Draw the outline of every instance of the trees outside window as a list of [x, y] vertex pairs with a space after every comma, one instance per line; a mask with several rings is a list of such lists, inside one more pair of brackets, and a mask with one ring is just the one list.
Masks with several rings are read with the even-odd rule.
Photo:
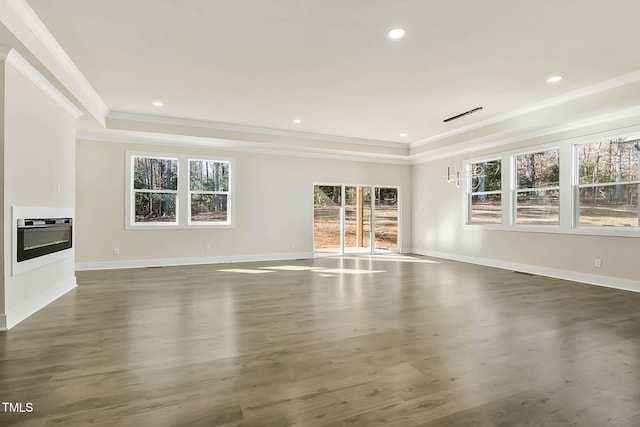
[[516, 177], [516, 187], [514, 204], [515, 208], [515, 223], [530, 225], [558, 225], [560, 220], [559, 214], [560, 181], [559, 152], [558, 148], [541, 152], [523, 154], [515, 156]]
[[191, 222], [196, 223], [224, 223], [228, 222], [229, 175], [230, 167], [230, 163], [225, 161], [205, 160], [189, 160], [190, 212], [189, 217]]
[[158, 158], [133, 156], [132, 160], [133, 174], [134, 219], [135, 223], [156, 222], [176, 223], [178, 179], [178, 160], [170, 158]]
[[128, 153], [128, 170], [126, 228], [179, 228], [232, 226], [232, 205], [231, 201], [232, 175], [232, 160], [210, 159], [205, 158], [189, 159], [186, 155], [176, 154]]
[[501, 160], [490, 160], [470, 164], [468, 173], [472, 176], [469, 181], [469, 200], [468, 223], [479, 224], [500, 224], [502, 221], [502, 215]]
[[640, 134], [639, 136], [611, 139], [576, 146], [578, 183], [577, 188], [577, 225], [582, 226], [640, 227], [640, 211], [638, 205], [638, 199], [640, 183]]

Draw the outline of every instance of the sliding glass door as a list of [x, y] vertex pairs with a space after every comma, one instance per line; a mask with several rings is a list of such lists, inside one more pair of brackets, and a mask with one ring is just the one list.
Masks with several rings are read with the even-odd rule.
[[345, 187], [344, 242], [344, 253], [371, 252], [371, 233], [372, 229], [371, 224], [372, 209], [371, 202], [371, 187], [351, 186]]
[[318, 185], [314, 187], [314, 252], [325, 254], [342, 254], [342, 186], [324, 186]]
[[399, 222], [398, 217], [398, 188], [391, 187], [356, 186], [338, 185], [314, 185], [314, 252], [319, 255], [332, 255], [348, 253], [362, 253], [391, 252], [398, 251]]
[[392, 252], [398, 250], [398, 192], [397, 188], [385, 188], [375, 187], [375, 252]]

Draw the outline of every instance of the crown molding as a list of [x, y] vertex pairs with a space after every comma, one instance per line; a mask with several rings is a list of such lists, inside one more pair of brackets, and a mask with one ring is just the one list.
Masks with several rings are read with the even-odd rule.
[[83, 112], [80, 110], [71, 102], [53, 85], [32, 66], [15, 50], [3, 47], [0, 50], [0, 56], [5, 62], [13, 67], [22, 75], [42, 91], [67, 112], [76, 119], [83, 116]]
[[115, 119], [178, 126], [182, 126], [240, 132], [274, 136], [279, 136], [324, 141], [390, 148], [398, 148], [405, 149], [409, 147], [407, 143], [359, 138], [300, 131], [262, 127], [247, 125], [201, 120], [178, 118], [172, 117], [151, 115], [112, 111], [108, 114], [107, 119]]
[[[344, 150], [312, 147], [301, 147], [294, 149], [273, 144], [229, 139], [202, 137], [111, 129], [106, 131], [78, 133], [77, 139], [91, 141], [183, 147], [218, 149], [236, 152], [248, 152], [265, 154], [353, 161], [361, 161], [385, 164], [412, 165], [425, 163], [453, 156], [472, 153], [517, 143], [532, 139], [559, 135], [556, 139], [549, 142], [558, 142], [588, 137], [605, 137], [616, 132], [640, 130], [640, 106], [556, 126], [523, 133], [506, 132], [500, 135], [494, 134], [477, 138], [429, 151], [414, 154], [398, 155], [380, 153], [356, 152]], [[166, 121], [160, 117], [161, 123], [190, 123], [190, 120], [170, 119]], [[589, 131], [590, 127], [606, 125], [612, 124], [609, 129]], [[633, 123], [624, 125], [612, 123], [626, 119], [632, 119]], [[136, 117], [138, 116], [118, 112], [117, 117]], [[580, 131], [582, 129], [586, 130], [577, 135], [562, 135], [572, 132]]]
[[429, 137], [409, 144], [411, 149], [413, 149], [456, 135], [495, 124], [501, 122], [518, 117], [539, 111], [571, 101], [623, 86], [640, 81], [640, 69], [633, 72], [610, 79], [588, 86], [520, 108], [514, 110], [476, 123], [458, 128], [454, 130]]
[[402, 165], [411, 165], [411, 160], [405, 155], [397, 155], [347, 151], [345, 150], [301, 147], [297, 149], [284, 148], [273, 144], [217, 138], [211, 138], [129, 131], [109, 130], [105, 132], [78, 132], [77, 140], [131, 144], [148, 144], [162, 146], [184, 147], [218, 149], [235, 152], [240, 152], [310, 158], [314, 158]]
[[0, 20], [34, 57], [64, 85], [82, 105], [101, 125], [105, 127], [106, 117], [109, 112], [109, 108], [74, 63], [37, 15], [25, 0], [1, 0], [5, 7], [0, 7]]
[[0, 60], [5, 61], [12, 50], [13, 49], [7, 46], [0, 46]]
[[[511, 135], [505, 134], [498, 136], [494, 134], [461, 142], [450, 146], [443, 147], [430, 151], [414, 154], [408, 156], [412, 164], [421, 164], [454, 156], [472, 153], [517, 143], [532, 139], [559, 135], [550, 143], [583, 139], [589, 137], [595, 138], [612, 136], [616, 133], [620, 133], [640, 131], [640, 107], [631, 108], [584, 119], [557, 126], [524, 133], [519, 133]], [[613, 125], [609, 128], [595, 131], [587, 131], [589, 127], [604, 125], [618, 121], [635, 118], [632, 124], [620, 125]], [[586, 130], [578, 135], [562, 135], [572, 132], [578, 131], [582, 129]]]

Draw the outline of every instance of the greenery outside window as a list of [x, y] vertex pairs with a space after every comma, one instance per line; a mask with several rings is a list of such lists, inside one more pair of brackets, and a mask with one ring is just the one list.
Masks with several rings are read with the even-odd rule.
[[189, 217], [190, 223], [229, 223], [229, 211], [228, 207], [229, 197], [229, 183], [230, 162], [226, 161], [206, 160], [189, 160]]
[[174, 158], [165, 158], [132, 156], [134, 217], [134, 223], [162, 223], [177, 224], [178, 197], [178, 160]]
[[468, 202], [468, 223], [473, 224], [502, 224], [502, 215], [501, 160], [497, 159], [473, 163], [468, 166], [469, 181]]
[[638, 203], [638, 197], [640, 193], [640, 135], [631, 137], [610, 139], [576, 146], [577, 156], [577, 170], [578, 180], [576, 202], [577, 225], [581, 227], [640, 227], [640, 211]]
[[125, 229], [157, 229], [222, 228], [233, 227], [234, 222], [232, 193], [233, 189], [233, 159], [226, 159], [201, 157], [197, 158], [183, 154], [175, 154], [127, 152], [126, 206]]
[[559, 210], [560, 184], [559, 149], [552, 149], [547, 151], [515, 155], [515, 167], [516, 187], [514, 204], [515, 208], [515, 223], [519, 225], [559, 225], [560, 221]]

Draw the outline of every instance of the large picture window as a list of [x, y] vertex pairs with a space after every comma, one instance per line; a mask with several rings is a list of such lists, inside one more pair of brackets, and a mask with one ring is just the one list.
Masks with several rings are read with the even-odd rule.
[[233, 226], [232, 181], [233, 161], [229, 159], [193, 158], [181, 154], [169, 155], [149, 153], [131, 153], [127, 155], [128, 168], [126, 220], [126, 227], [130, 229], [187, 228]]
[[560, 221], [559, 212], [560, 181], [559, 152], [558, 148], [546, 151], [519, 155], [515, 156], [516, 178], [515, 205], [515, 223], [531, 225], [558, 225]]
[[502, 224], [502, 192], [501, 177], [502, 173], [500, 160], [490, 160], [470, 164], [468, 173], [470, 177], [469, 181], [469, 200], [468, 223], [477, 224]]
[[591, 143], [576, 146], [578, 163], [577, 210], [577, 222], [579, 226], [640, 227], [640, 211], [638, 205], [638, 199], [640, 183], [640, 135], [633, 137], [612, 139]]

